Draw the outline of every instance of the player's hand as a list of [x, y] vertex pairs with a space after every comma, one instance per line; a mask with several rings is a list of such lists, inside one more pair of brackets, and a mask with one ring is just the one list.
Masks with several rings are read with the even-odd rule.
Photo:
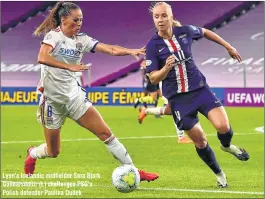
[[166, 63], [164, 67], [169, 70], [175, 65], [175, 61], [176, 61], [173, 55], [170, 56], [166, 59]]
[[67, 70], [74, 72], [81, 72], [87, 70], [91, 69], [90, 68], [90, 66], [87, 66], [82, 63], [80, 64], [78, 64], [68, 65]]
[[231, 47], [227, 49], [227, 50], [229, 54], [232, 58], [237, 60], [239, 62], [243, 61], [242, 60], [241, 56], [240, 55], [237, 50], [233, 47], [231, 45]]
[[130, 50], [130, 55], [134, 56], [137, 61], [139, 61], [140, 58], [138, 57], [141, 55], [146, 55], [145, 50], [146, 52], [146, 48], [144, 47], [140, 49], [134, 49]]

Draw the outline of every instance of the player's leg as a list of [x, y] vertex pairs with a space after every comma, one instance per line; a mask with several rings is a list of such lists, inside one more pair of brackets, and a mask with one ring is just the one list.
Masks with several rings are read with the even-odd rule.
[[242, 161], [246, 161], [249, 159], [249, 155], [247, 151], [237, 146], [230, 144], [233, 136], [233, 131], [229, 123], [229, 122], [225, 109], [222, 107], [218, 107], [213, 109], [208, 113], [208, 118], [216, 129], [218, 138], [220, 141], [222, 150], [231, 154], [238, 158], [238, 159]]
[[60, 152], [60, 132], [61, 126], [64, 122], [66, 117], [63, 109], [59, 106], [57, 106], [57, 103], [54, 103], [43, 98], [37, 114], [39, 120], [42, 124], [44, 129], [44, 133], [46, 142], [36, 147], [32, 146], [27, 151], [27, 157], [25, 161], [24, 168], [25, 173], [29, 175], [33, 174], [35, 170], [36, 161], [37, 159], [52, 158], [56, 158]]
[[183, 107], [182, 104], [178, 103], [171, 102], [172, 111], [174, 120], [180, 130], [185, 130], [187, 134], [192, 140], [194, 142], [197, 154], [214, 173], [216, 175], [217, 181], [217, 185], [220, 187], [227, 187], [226, 178], [224, 172], [221, 170], [219, 165], [215, 157], [215, 155], [207, 141], [206, 137], [203, 130], [199, 123], [199, 120], [198, 120], [196, 107], [193, 108], [196, 110], [189, 109], [185, 108], [185, 103]]
[[[169, 105], [165, 106], [167, 107], [161, 107], [149, 108], [141, 107], [139, 110], [138, 121], [141, 125], [147, 115], [159, 115], [157, 116], [164, 115], [172, 115]], [[161, 98], [162, 100], [162, 97]]]
[[224, 188], [228, 186], [227, 183], [226, 175], [225, 174], [221, 169], [216, 159], [215, 155], [208, 142], [201, 126], [199, 123], [196, 123], [191, 129], [186, 131], [186, 132], [193, 141], [195, 145], [196, 151], [198, 155], [205, 163], [214, 173], [216, 176], [217, 182], [217, 186], [221, 188]]
[[226, 152], [228, 152], [232, 154], [240, 160], [243, 161], [247, 161], [249, 158], [249, 154], [243, 149], [234, 145], [230, 144], [233, 136], [233, 131], [229, 123], [229, 120], [226, 112], [220, 101], [216, 97], [210, 90], [211, 89], [204, 89], [204, 99], [208, 100], [203, 102], [205, 103], [200, 107], [200, 112], [209, 119], [209, 120], [213, 125], [217, 131], [217, 135], [219, 140], [220, 140], [221, 145], [221, 149]]
[[[85, 96], [82, 97], [82, 94], [80, 94], [79, 98], [68, 107], [69, 113], [69, 117], [75, 121], [81, 126], [85, 128], [90, 131], [106, 144], [106, 146], [111, 154], [123, 164], [129, 164], [133, 165], [132, 159], [123, 144], [119, 142], [103, 119], [99, 112], [95, 109], [89, 101], [84, 101]], [[158, 174], [147, 173], [143, 171], [138, 171], [140, 172], [141, 180], [145, 180], [150, 181], [154, 180], [158, 178]]]
[[155, 103], [155, 108], [157, 105], [159, 96], [158, 95], [157, 91], [153, 91], [155, 92], [150, 92], [150, 96], [152, 97], [152, 101], [156, 102]]
[[[158, 91], [157, 85], [154, 85], [149, 82], [149, 84], [148, 82], [144, 89], [145, 93], [147, 93], [149, 94], [143, 97], [142, 97], [139, 98], [135, 101], [143, 104], [145, 104], [149, 103], [153, 101], [156, 102], [157, 98], [157, 89]], [[138, 103], [136, 107], [136, 104], [134, 107], [136, 108], [138, 105]]]
[[160, 89], [158, 85], [157, 96], [158, 94], [157, 106], [155, 107], [164, 107], [165, 102], [163, 98], [161, 89]]

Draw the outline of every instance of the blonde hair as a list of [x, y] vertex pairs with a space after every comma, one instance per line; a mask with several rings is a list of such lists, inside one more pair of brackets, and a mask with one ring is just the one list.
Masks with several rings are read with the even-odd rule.
[[153, 9], [158, 6], [163, 5], [167, 7], [169, 13], [173, 18], [173, 23], [172, 25], [177, 27], [181, 27], [182, 26], [180, 22], [178, 20], [174, 19], [173, 15], [172, 8], [168, 3], [164, 2], [156, 2], [152, 4], [149, 8], [149, 12], [153, 14]]
[[49, 14], [46, 18], [36, 29], [33, 34], [35, 36], [39, 36], [43, 34], [45, 35], [47, 33], [53, 29], [57, 28], [61, 23], [61, 17], [63, 16], [67, 17], [66, 16], [70, 15], [71, 10], [79, 9], [81, 8], [77, 5], [73, 3], [69, 2], [58, 2], [55, 7], [52, 10], [51, 9]]

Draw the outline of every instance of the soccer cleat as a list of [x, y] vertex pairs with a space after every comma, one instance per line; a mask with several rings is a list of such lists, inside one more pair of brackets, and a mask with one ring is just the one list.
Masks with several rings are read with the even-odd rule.
[[140, 103], [140, 102], [139, 98], [136, 98], [134, 106], [134, 108], [137, 108]]
[[217, 187], [220, 188], [227, 188], [228, 187], [227, 180], [225, 173], [222, 171], [220, 173], [216, 174], [217, 182]]
[[192, 143], [194, 142], [187, 137], [183, 136], [182, 138], [178, 139], [178, 143], [181, 144], [185, 144]]
[[30, 155], [30, 151], [34, 148], [36, 147], [32, 146], [27, 150], [27, 155], [24, 165], [24, 169], [25, 175], [26, 173], [29, 177], [30, 176], [34, 173], [36, 161], [36, 159], [32, 158]]
[[145, 112], [146, 108], [144, 107], [143, 107], [139, 108], [139, 110], [138, 121], [141, 125], [144, 119], [147, 115]]
[[234, 145], [230, 145], [229, 147], [225, 147], [221, 145], [221, 148], [222, 150], [231, 154], [238, 158], [238, 159], [242, 161], [246, 161], [250, 158], [248, 152], [244, 149], [238, 147]]
[[156, 180], [158, 177], [159, 179], [159, 175], [155, 173], [149, 173], [142, 170], [138, 170], [140, 175], [140, 181], [148, 181], [148, 182]]

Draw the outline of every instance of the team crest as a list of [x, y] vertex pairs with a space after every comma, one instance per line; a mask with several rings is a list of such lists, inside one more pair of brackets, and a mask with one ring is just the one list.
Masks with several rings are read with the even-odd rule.
[[150, 66], [152, 63], [152, 61], [150, 60], [146, 60], [146, 66]]
[[81, 51], [83, 47], [83, 44], [81, 43], [76, 43], [76, 49], [79, 51]]
[[187, 38], [182, 38], [182, 42], [185, 44], [189, 43], [188, 42]]

